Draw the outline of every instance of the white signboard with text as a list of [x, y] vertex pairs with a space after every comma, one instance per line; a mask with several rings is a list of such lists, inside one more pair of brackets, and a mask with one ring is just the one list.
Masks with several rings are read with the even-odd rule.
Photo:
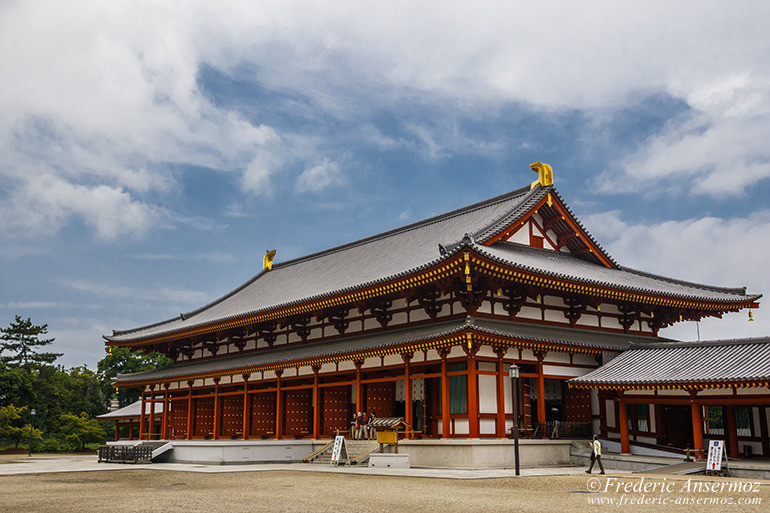
[[342, 450], [345, 444], [345, 437], [341, 435], [336, 435], [331, 457], [331, 465], [338, 465]]
[[712, 440], [709, 444], [708, 456], [706, 463], [706, 470], [709, 471], [721, 470], [721, 465], [724, 447], [724, 441], [720, 440]]

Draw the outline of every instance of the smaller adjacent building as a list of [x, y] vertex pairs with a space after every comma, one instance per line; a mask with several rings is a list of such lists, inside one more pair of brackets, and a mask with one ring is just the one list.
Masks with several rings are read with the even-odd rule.
[[620, 440], [622, 452], [630, 452], [631, 444], [660, 448], [664, 446], [702, 448], [704, 438], [725, 440], [729, 456], [734, 458], [744, 455], [770, 457], [770, 347], [770, 337], [688, 342], [630, 343], [630, 348], [599, 368], [569, 381], [570, 388], [598, 389], [602, 437]]

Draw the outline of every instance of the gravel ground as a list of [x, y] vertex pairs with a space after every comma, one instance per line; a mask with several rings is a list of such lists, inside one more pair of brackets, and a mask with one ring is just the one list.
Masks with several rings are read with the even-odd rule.
[[[501, 511], [563, 512], [589, 508], [600, 511], [694, 511], [705, 507], [715, 511], [765, 512], [770, 501], [770, 482], [762, 481], [757, 491], [730, 492], [692, 491], [698, 485], [720, 486], [724, 483], [749, 483], [749, 480], [698, 477], [689, 482], [683, 477], [661, 476], [560, 476], [473, 480], [459, 480], [404, 477], [389, 477], [285, 471], [220, 473], [214, 474], [148, 470], [125, 470], [0, 476], [0, 511], [5, 512], [201, 512], [207, 513], [253, 511], [349, 512], [354, 513]], [[733, 505], [709, 503], [705, 505], [650, 504], [592, 505], [589, 501], [604, 500], [620, 501], [622, 496], [628, 499], [646, 499], [733, 501]], [[613, 487], [631, 485], [669, 482], [669, 493], [621, 492]], [[753, 501], [760, 499], [763, 504], [736, 504], [748, 498]], [[606, 492], [587, 493], [587, 487], [598, 487]]]

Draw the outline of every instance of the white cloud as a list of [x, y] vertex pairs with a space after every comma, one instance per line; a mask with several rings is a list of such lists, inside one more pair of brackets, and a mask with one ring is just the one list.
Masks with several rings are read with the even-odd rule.
[[37, 233], [50, 233], [57, 230], [71, 217], [78, 217], [93, 228], [99, 238], [109, 240], [124, 235], [140, 236], [159, 218], [163, 216], [162, 209], [136, 201], [125, 190], [104, 185], [91, 187], [73, 184], [59, 177], [51, 175], [43, 175], [27, 181], [12, 194], [9, 200], [0, 206], [0, 215], [4, 220], [0, 230], [10, 233], [33, 231]]
[[199, 291], [183, 288], [163, 286], [146, 290], [124, 285], [116, 285], [109, 283], [83, 279], [62, 278], [57, 281], [62, 285], [94, 297], [115, 299], [120, 298], [129, 299], [137, 303], [149, 302], [171, 308], [176, 304], [182, 305], [186, 308], [199, 306], [212, 299], [209, 294]]
[[339, 165], [336, 161], [332, 161], [325, 159], [321, 163], [304, 170], [299, 176], [297, 180], [297, 190], [300, 192], [317, 192], [326, 188], [341, 185], [345, 183], [345, 178]]
[[[157, 223], [156, 208], [144, 193], [175, 185], [165, 164], [188, 164], [241, 173], [241, 188], [257, 195], [271, 194], [275, 174], [286, 171], [286, 163], [299, 159], [303, 167], [314, 160], [313, 143], [300, 151], [291, 134], [284, 134], [209, 101], [197, 83], [202, 64], [237, 77], [246, 68], [266, 87], [299, 92], [333, 115], [354, 119], [359, 113], [345, 101], [350, 94], [366, 99], [368, 90], [385, 91], [380, 99], [435, 98], [466, 112], [494, 108], [502, 102], [518, 102], [541, 109], [612, 109], [635, 97], [661, 92], [686, 101], [697, 115], [652, 137], [645, 147], [621, 162], [611, 179], [636, 184], [676, 175], [676, 182], [698, 193], [741, 192], [748, 184], [770, 176], [770, 156], [761, 142], [768, 139], [770, 86], [770, 43], [765, 32], [770, 6], [755, 2], [733, 2], [727, 10], [721, 2], [699, 2], [697, 8], [687, 3], [545, 2], [524, 6], [501, 2], [477, 2], [471, 10], [462, 2], [360, 4], [356, 2], [311, 5], [292, 1], [263, 3], [241, 1], [168, 3], [83, 1], [74, 4], [49, 1], [3, 2], [0, 14], [0, 174], [20, 199], [35, 195], [34, 182], [42, 175], [50, 175], [104, 204], [114, 199], [134, 212], [127, 223], [86, 206], [73, 193], [39, 198], [39, 205], [56, 227], [72, 218], [84, 219], [104, 240], [128, 233], [139, 235]], [[412, 125], [412, 133], [433, 159], [478, 146], [481, 152], [499, 151], [499, 141], [483, 146], [454, 134], [452, 126], [436, 131]], [[363, 136], [384, 148], [403, 145], [370, 128]], [[299, 180], [310, 191], [338, 175], [327, 169], [316, 180]], [[34, 208], [16, 200], [19, 216], [39, 218]]]
[[[767, 242], [770, 238], [770, 210], [762, 210], [743, 218], [726, 219], [711, 217], [645, 224], [631, 224], [622, 220], [616, 211], [581, 217], [591, 232], [621, 265], [662, 275], [704, 284], [731, 287], [746, 287], [749, 294], [770, 294], [770, 274], [763, 271], [766, 266]], [[708, 319], [701, 322], [701, 339], [766, 336], [770, 329], [770, 313], [765, 306], [755, 313], [756, 322], [748, 322], [747, 312], [728, 314], [722, 319]], [[660, 335], [677, 338], [696, 339], [695, 323], [683, 323], [663, 331]]]
[[679, 120], [673, 120], [664, 131], [651, 137], [641, 149], [625, 158], [611, 171], [605, 172], [600, 179], [604, 192], [630, 192], [651, 187], [655, 182], [673, 184], [693, 193], [720, 197], [725, 194], [738, 195], [757, 181], [770, 177], [770, 148], [766, 143], [770, 138], [770, 78], [761, 80], [745, 76], [728, 78], [718, 83], [709, 83], [692, 91], [687, 97], [688, 103], [696, 112], [694, 116]]

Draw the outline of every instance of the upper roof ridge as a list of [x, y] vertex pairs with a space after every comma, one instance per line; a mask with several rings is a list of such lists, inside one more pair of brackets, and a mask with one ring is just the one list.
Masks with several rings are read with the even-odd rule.
[[[741, 287], [733, 288], [710, 285], [673, 278], [635, 269], [633, 268], [623, 266], [619, 268], [630, 273], [650, 278], [668, 282], [717, 292], [721, 292], [733, 294], [747, 295], [746, 291], [747, 287]], [[762, 296], [758, 295], [757, 298]]]
[[[281, 262], [274, 262], [271, 272], [317, 258], [390, 237], [432, 224], [520, 196], [530, 192], [530, 187], [523, 187], [454, 210], [370, 236], [324, 250]], [[222, 296], [194, 310], [180, 314], [180, 316], [156, 323], [128, 330], [113, 330], [113, 336], [126, 334], [169, 323], [179, 319], [185, 320], [194, 316], [231, 297], [252, 284], [265, 273], [264, 269], [239, 286]]]
[[644, 342], [631, 342], [631, 349], [652, 349], [675, 348], [700, 347], [723, 346], [758, 344], [766, 344], [770, 343], [770, 336], [762, 337], [737, 338], [733, 339], [718, 339], [698, 341], [678, 341], [674, 340], [666, 341]]
[[[377, 240], [381, 240], [402, 233], [432, 224], [494, 204], [499, 203], [524, 194], [530, 191], [529, 187], [525, 187], [444, 213], [383, 232], [350, 242], [289, 260], [281, 262], [274, 262], [273, 269], [292, 265], [368, 243]], [[450, 245], [456, 241], [448, 242]]]

